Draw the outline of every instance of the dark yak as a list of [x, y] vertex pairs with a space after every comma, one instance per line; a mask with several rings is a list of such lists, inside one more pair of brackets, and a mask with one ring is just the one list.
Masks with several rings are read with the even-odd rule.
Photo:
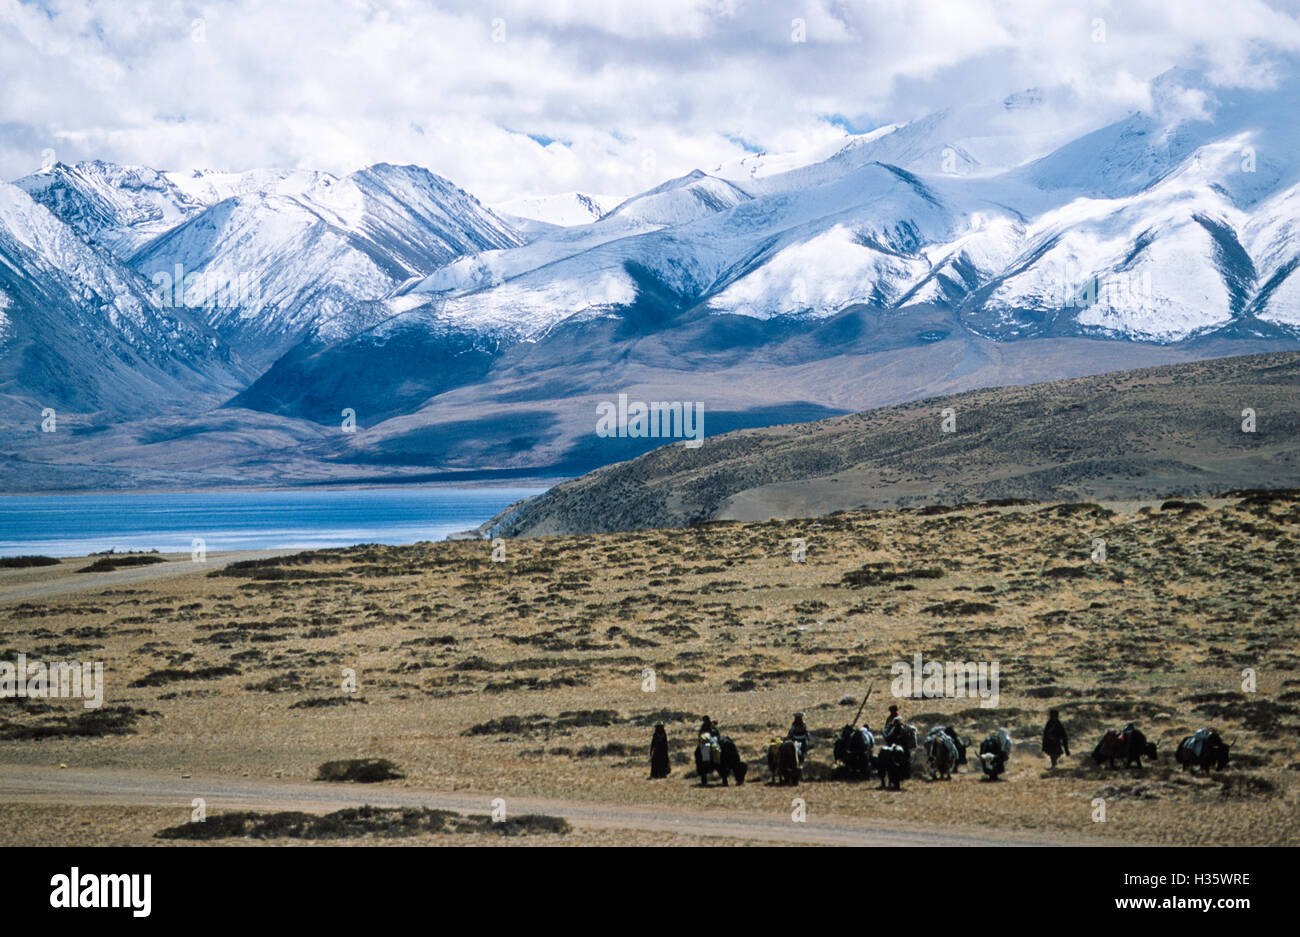
[[1140, 768], [1144, 757], [1153, 762], [1157, 759], [1156, 743], [1147, 741], [1146, 736], [1132, 723], [1128, 723], [1122, 731], [1108, 730], [1099, 741], [1093, 751], [1091, 757], [1099, 766], [1106, 765], [1114, 769], [1116, 759], [1122, 759], [1125, 767], [1135, 765]]
[[951, 779], [951, 774], [957, 765], [958, 757], [958, 749], [953, 739], [943, 727], [932, 727], [924, 743], [930, 775], [933, 780], [942, 779]]
[[708, 777], [710, 773], [716, 773], [720, 776], [723, 786], [728, 786], [730, 776], [734, 777], [738, 785], [743, 785], [747, 766], [741, 758], [733, 741], [728, 737], [724, 736], [717, 740], [713, 736], [701, 735], [695, 754], [696, 771], [703, 786], [708, 786]]
[[1179, 744], [1175, 752], [1175, 759], [1184, 769], [1194, 771], [1222, 770], [1227, 767], [1232, 743], [1224, 742], [1219, 733], [1209, 729], [1203, 728], [1194, 735], [1184, 738]]
[[996, 781], [1005, 770], [1012, 748], [1012, 740], [1008, 732], [1004, 729], [999, 729], [982, 741], [979, 749], [981, 767], [987, 778], [992, 781]]
[[957, 758], [953, 770], [956, 771], [958, 766], [967, 764], [967, 748], [970, 742], [961, 738], [952, 726], [945, 726], [941, 728], [952, 740], [957, 752]]
[[850, 725], [844, 727], [834, 746], [833, 755], [835, 763], [841, 766], [846, 774], [855, 777], [870, 777], [874, 737], [866, 726], [859, 729]]
[[907, 757], [903, 777], [909, 780], [912, 776], [912, 769], [911, 762], [914, 752], [919, 751], [919, 734], [915, 725], [904, 723], [900, 721], [893, 722], [884, 733], [884, 744], [897, 746], [903, 749]]
[[794, 740], [787, 739], [783, 740], [774, 740], [770, 745], [768, 751], [768, 765], [771, 776], [771, 783], [798, 785], [801, 779], [802, 751], [799, 745]]
[[910, 757], [908, 753], [902, 746], [886, 744], [879, 747], [875, 759], [875, 768], [880, 778], [880, 788], [885, 788], [887, 783], [894, 790], [901, 790], [901, 781], [910, 776]]

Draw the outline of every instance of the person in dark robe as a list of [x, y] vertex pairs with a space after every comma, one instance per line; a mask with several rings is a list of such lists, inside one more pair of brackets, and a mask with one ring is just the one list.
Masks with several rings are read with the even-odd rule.
[[1055, 767], [1062, 754], [1069, 756], [1068, 735], [1065, 728], [1060, 720], [1058, 710], [1052, 709], [1049, 713], [1049, 718], [1044, 728], [1042, 738], [1042, 750], [1051, 759], [1051, 767]]
[[716, 740], [720, 740], [720, 734], [711, 717], [706, 715], [703, 720], [697, 735], [707, 735], [711, 736]]
[[666, 778], [670, 772], [670, 767], [668, 747], [668, 740], [665, 727], [663, 722], [658, 722], [655, 726], [650, 748], [650, 762], [651, 766], [650, 779], [657, 779]]

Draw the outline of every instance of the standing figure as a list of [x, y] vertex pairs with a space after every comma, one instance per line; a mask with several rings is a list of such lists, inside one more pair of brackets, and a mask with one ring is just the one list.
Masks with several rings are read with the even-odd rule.
[[668, 740], [665, 727], [663, 722], [656, 722], [650, 748], [650, 762], [651, 768], [650, 779], [657, 779], [666, 778], [670, 772], [670, 768], [668, 748]]
[[1059, 710], [1053, 709], [1049, 713], [1049, 717], [1043, 731], [1042, 742], [1042, 750], [1051, 759], [1051, 767], [1055, 768], [1058, 760], [1062, 754], [1069, 757], [1068, 736], [1065, 728], [1059, 719]]

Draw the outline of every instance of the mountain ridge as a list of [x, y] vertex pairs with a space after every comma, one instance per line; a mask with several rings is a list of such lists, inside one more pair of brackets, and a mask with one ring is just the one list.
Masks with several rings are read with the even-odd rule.
[[[576, 225], [503, 218], [452, 183], [422, 168], [379, 163], [342, 177], [308, 170], [166, 172], [94, 162], [53, 168], [18, 181], [98, 260], [88, 279], [38, 301], [36, 286], [0, 288], [0, 355], [9, 369], [0, 404], [12, 426], [27, 428], [37, 398], [96, 423], [124, 416], [140, 425], [100, 430], [119, 440], [110, 459], [125, 471], [179, 470], [202, 439], [224, 472], [261, 471], [273, 459], [306, 480], [352, 475], [359, 465], [400, 477], [471, 471], [570, 474], [637, 453], [592, 444], [588, 412], [626, 388], [673, 386], [732, 428], [874, 407], [930, 392], [1246, 353], [1300, 347], [1300, 142], [1289, 108], [1300, 79], [1286, 74], [1271, 87], [1223, 89], [1184, 69], [1157, 81], [1152, 107], [1103, 127], [1074, 127], [1059, 89], [1036, 89], [981, 106], [952, 108], [794, 156], [758, 154], [712, 172], [693, 170], [609, 205], [582, 194], [536, 201], [534, 214], [575, 213]], [[114, 290], [119, 283], [131, 310], [178, 332], [169, 352], [130, 367], [184, 378], [129, 377], [133, 392], [109, 392], [112, 379], [78, 375], [101, 389], [83, 394], [50, 378], [56, 371], [111, 370], [96, 343], [124, 342], [114, 361], [136, 361], [134, 332], [111, 339], [86, 326], [87, 302]], [[57, 357], [30, 339], [44, 329], [69, 348], [56, 367], [15, 366], [23, 353]], [[42, 457], [86, 464], [78, 445], [43, 439]], [[188, 431], [153, 426], [149, 410], [188, 415]], [[357, 433], [335, 436], [343, 411], [356, 413]], [[13, 253], [14, 268], [53, 266]], [[906, 393], [895, 393], [876, 372], [897, 375]], [[29, 451], [20, 431], [8, 453]], [[989, 343], [1021, 349], [994, 355]], [[837, 386], [848, 372], [857, 389]]]

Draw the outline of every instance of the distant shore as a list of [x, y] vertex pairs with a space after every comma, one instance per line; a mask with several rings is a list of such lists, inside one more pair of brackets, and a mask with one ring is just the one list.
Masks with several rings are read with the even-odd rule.
[[236, 550], [319, 549], [369, 543], [396, 545], [476, 536], [475, 531], [502, 511], [548, 490], [543, 486], [491, 485], [371, 487], [367, 486], [169, 491], [17, 495], [0, 498], [0, 556], [38, 555], [68, 557], [109, 551], [220, 552]]
[[89, 496], [228, 493], [249, 492], [279, 492], [420, 489], [452, 489], [549, 488], [575, 476], [530, 476], [460, 481], [454, 480], [436, 481], [395, 479], [387, 482], [374, 479], [347, 481], [306, 482], [298, 484], [270, 484], [252, 483], [245, 485], [228, 484], [165, 486], [149, 486], [122, 488], [87, 487], [83, 488], [0, 490], [0, 498], [25, 497], [68, 497], [84, 495]]

